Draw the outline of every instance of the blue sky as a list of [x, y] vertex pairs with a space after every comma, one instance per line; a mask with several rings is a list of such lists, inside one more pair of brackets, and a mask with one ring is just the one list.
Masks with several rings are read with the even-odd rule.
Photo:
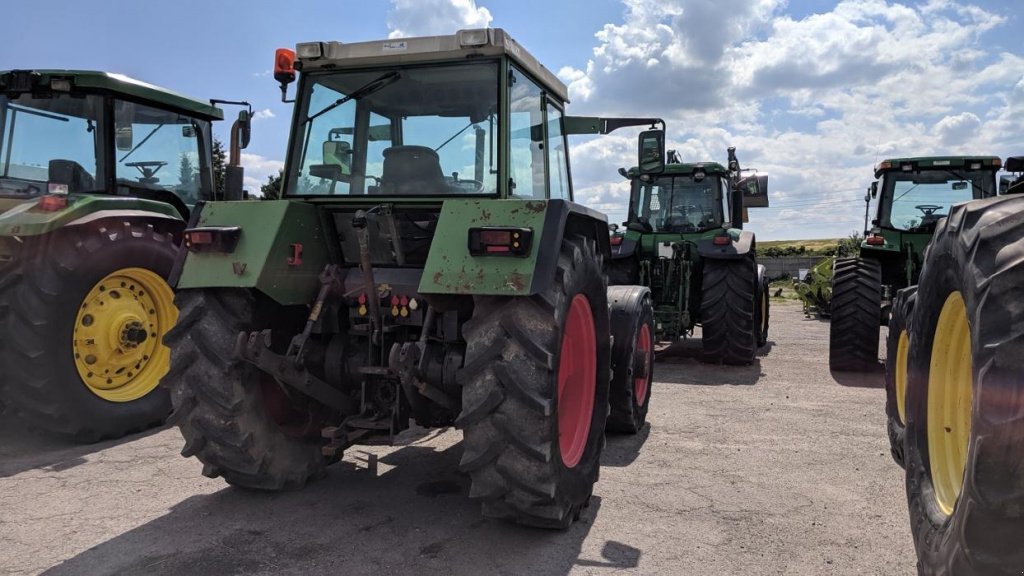
[[[949, 0], [845, 0], [838, 2], [802, 0], [316, 0], [303, 2], [69, 1], [19, 2], [5, 10], [5, 48], [0, 54], [0, 69], [57, 67], [117, 71], [200, 98], [248, 99], [259, 112], [251, 144], [244, 157], [250, 189], [281, 167], [290, 113], [269, 73], [275, 48], [312, 40], [361, 41], [393, 36], [449, 33], [462, 27], [503, 27], [571, 87], [570, 114], [658, 115], [668, 119], [670, 144], [688, 160], [724, 160], [726, 146], [736, 145], [741, 163], [770, 173], [773, 208], [752, 211], [750, 226], [763, 239], [837, 237], [862, 227], [863, 192], [871, 181], [871, 166], [884, 157], [955, 153], [1024, 154], [1024, 144], [1018, 136], [1024, 114], [1024, 55], [1020, 46], [1019, 2], [1000, 0], [964, 2]], [[571, 151], [578, 200], [621, 218], [629, 191], [613, 167], [629, 164], [634, 153], [634, 131], [578, 143]], [[224, 137], [228, 123], [217, 130]]]

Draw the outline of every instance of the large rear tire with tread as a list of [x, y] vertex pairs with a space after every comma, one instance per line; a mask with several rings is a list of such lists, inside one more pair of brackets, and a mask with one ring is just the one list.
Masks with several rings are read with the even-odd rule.
[[[287, 433], [275, 418], [267, 395], [276, 389], [272, 379], [251, 365], [234, 357], [234, 347], [238, 334], [268, 327], [257, 322], [257, 304], [253, 293], [238, 289], [192, 289], [179, 292], [177, 302], [181, 312], [178, 324], [164, 339], [171, 350], [171, 368], [164, 380], [164, 385], [170, 389], [174, 411], [171, 420], [178, 425], [185, 440], [182, 456], [195, 456], [203, 465], [202, 475], [212, 478], [220, 476], [229, 484], [259, 490], [300, 489], [308, 480], [323, 477], [328, 460], [320, 453], [323, 443], [318, 434], [299, 435]], [[318, 406], [310, 404], [311, 419]]]
[[753, 361], [757, 345], [757, 321], [755, 309], [757, 305], [757, 272], [753, 255], [736, 259], [705, 259], [703, 269], [701, 317], [702, 335], [702, 358], [704, 362], [737, 365], [746, 365]]
[[655, 328], [650, 292], [647, 288], [636, 286], [613, 286], [608, 288], [608, 296], [611, 312], [611, 332], [613, 337], [612, 354], [612, 378], [609, 391], [610, 409], [607, 427], [609, 431], [636, 434], [645, 426], [653, 380]]
[[473, 317], [463, 326], [467, 345], [465, 365], [458, 375], [463, 387], [463, 409], [456, 423], [464, 431], [464, 453], [459, 467], [472, 478], [471, 497], [482, 501], [483, 515], [540, 527], [567, 528], [587, 504], [598, 476], [608, 409], [610, 365], [608, 304], [602, 259], [593, 240], [578, 236], [562, 240], [556, 275], [549, 288], [533, 297], [476, 297]]
[[159, 340], [176, 319], [171, 288], [166, 284], [178, 250], [171, 234], [158, 231], [151, 225], [124, 222], [67, 228], [42, 237], [26, 239], [16, 263], [5, 269], [0, 282], [0, 398], [9, 410], [33, 427], [87, 443], [113, 438], [161, 424], [171, 410], [167, 392], [157, 386], [166, 369], [169, 353]]
[[829, 360], [830, 370], [866, 372], [877, 368], [879, 343], [881, 294], [881, 265], [877, 260], [869, 258], [840, 258], [835, 261], [832, 284]]
[[910, 338], [908, 321], [911, 317], [916, 300], [916, 286], [898, 291], [893, 301], [892, 314], [889, 324], [886, 345], [885, 382], [886, 398], [887, 432], [890, 444], [890, 452], [895, 462], [903, 468], [906, 455], [904, 449], [906, 412], [905, 408], [907, 373], [907, 360]]
[[949, 576], [1019, 574], [1024, 564], [1024, 438], [1024, 300], [1024, 196], [1011, 196], [968, 202], [952, 208], [948, 219], [941, 222], [927, 251], [911, 323], [907, 406], [906, 453], [907, 499], [920, 574]]

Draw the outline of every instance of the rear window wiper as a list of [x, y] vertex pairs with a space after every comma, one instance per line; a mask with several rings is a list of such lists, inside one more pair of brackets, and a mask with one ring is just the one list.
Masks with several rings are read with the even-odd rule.
[[316, 113], [307, 117], [303, 124], [307, 124], [322, 115], [354, 99], [359, 99], [374, 93], [398, 80], [401, 76], [396, 70], [385, 74], [357, 89], [350, 94], [335, 101]]

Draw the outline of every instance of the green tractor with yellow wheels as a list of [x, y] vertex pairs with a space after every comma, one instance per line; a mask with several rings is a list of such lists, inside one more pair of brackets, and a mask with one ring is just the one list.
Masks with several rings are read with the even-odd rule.
[[1024, 176], [1024, 158], [1007, 158], [1006, 170], [1017, 174], [1002, 196], [975, 200], [952, 206], [938, 224], [924, 258], [912, 308], [904, 305], [900, 353], [886, 358], [887, 372], [901, 372], [905, 382], [905, 399], [901, 400], [900, 415], [905, 417], [905, 437], [901, 449], [905, 459], [907, 500], [920, 575], [993, 576], [1019, 574], [1024, 563], [1024, 490], [1024, 380], [1024, 247]]
[[[391, 444], [413, 421], [424, 427], [459, 426], [465, 439], [460, 467], [471, 479], [470, 496], [481, 501], [485, 515], [542, 527], [567, 527], [589, 502], [607, 429], [636, 433], [644, 424], [652, 378], [654, 327], [648, 289], [637, 286], [606, 286], [610, 249], [606, 217], [574, 202], [567, 139], [570, 134], [605, 133], [620, 126], [655, 124], [658, 119], [606, 119], [565, 117], [566, 87], [502, 29], [481, 29], [444, 36], [353, 43], [313, 42], [278, 51], [275, 72], [284, 96], [298, 75], [292, 128], [280, 200], [255, 203], [206, 203], [194, 215], [175, 277], [180, 321], [163, 340], [171, 349], [171, 368], [163, 382], [171, 392], [175, 419], [186, 442], [182, 453], [203, 462], [203, 474], [242, 487], [269, 490], [296, 488], [321, 475], [353, 444]], [[642, 146], [664, 164], [663, 131], [643, 131]]]
[[[170, 353], [160, 340], [178, 316], [168, 281], [192, 204], [214, 199], [211, 123], [224, 118], [217, 106], [112, 73], [63, 70], [0, 71], [0, 374], [0, 404], [34, 427], [88, 442], [122, 435], [163, 421], [170, 411], [169, 394], [156, 386], [169, 365]], [[241, 187], [240, 166], [229, 169], [230, 179]], [[246, 115], [234, 133], [247, 129]]]
[[631, 182], [629, 211], [624, 231], [613, 225], [611, 275], [612, 284], [640, 284], [651, 288], [655, 317], [656, 337], [659, 341], [674, 342], [693, 333], [695, 326], [702, 329], [702, 359], [709, 363], [748, 364], [753, 361], [757, 349], [767, 343], [769, 319], [768, 279], [763, 266], [756, 264], [756, 235], [743, 229], [749, 207], [768, 207], [767, 175], [743, 174], [733, 147], [729, 148], [727, 165], [715, 162], [683, 163], [670, 151], [668, 164], [658, 174], [634, 168], [619, 172]]

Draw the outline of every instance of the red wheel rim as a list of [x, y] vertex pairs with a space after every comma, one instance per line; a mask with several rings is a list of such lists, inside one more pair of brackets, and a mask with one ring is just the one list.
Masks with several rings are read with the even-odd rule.
[[596, 334], [591, 306], [585, 296], [577, 294], [570, 304], [563, 336], [558, 374], [558, 420], [559, 444], [562, 461], [566, 467], [572, 468], [578, 464], [586, 448], [593, 412], [596, 383]]
[[634, 390], [637, 406], [643, 406], [646, 400], [651, 374], [650, 366], [652, 345], [650, 329], [648, 323], [643, 323], [638, 334], [635, 350], [634, 375]]

